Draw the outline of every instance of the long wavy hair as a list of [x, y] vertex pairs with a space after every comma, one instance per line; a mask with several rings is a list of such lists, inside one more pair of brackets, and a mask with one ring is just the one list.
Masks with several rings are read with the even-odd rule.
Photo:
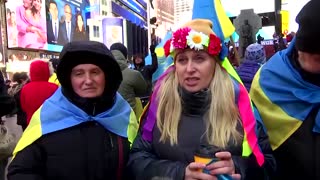
[[[209, 108], [204, 117], [206, 124], [206, 129], [205, 133], [208, 143], [215, 146], [223, 148], [227, 147], [229, 143], [237, 144], [241, 142], [242, 138], [242, 134], [236, 129], [239, 122], [239, 113], [237, 105], [235, 103], [235, 98], [234, 87], [230, 75], [222, 68], [221, 63], [216, 63], [214, 74], [209, 88], [211, 92], [212, 100]], [[157, 126], [161, 133], [160, 142], [164, 142], [169, 141], [171, 145], [178, 144], [178, 126], [180, 121], [182, 109], [181, 98], [178, 92], [178, 79], [175, 70], [171, 71], [161, 83], [160, 86], [157, 98], [158, 102], [157, 121]], [[221, 62], [217, 59], [215, 59], [216, 62]]]

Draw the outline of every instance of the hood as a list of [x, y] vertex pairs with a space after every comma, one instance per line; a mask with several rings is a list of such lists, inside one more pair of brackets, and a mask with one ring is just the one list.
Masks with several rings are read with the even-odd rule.
[[30, 78], [31, 82], [34, 81], [48, 81], [48, 80], [50, 76], [50, 72], [49, 63], [42, 60], [35, 60], [37, 61], [33, 61], [30, 65], [30, 69], [29, 74], [30, 72]]
[[120, 67], [121, 71], [122, 71], [128, 67], [127, 60], [121, 51], [117, 50], [111, 50], [111, 52], [118, 63]]

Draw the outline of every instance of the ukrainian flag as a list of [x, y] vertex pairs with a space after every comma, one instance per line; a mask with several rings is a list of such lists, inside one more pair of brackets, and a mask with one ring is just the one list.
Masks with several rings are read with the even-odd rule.
[[[164, 48], [165, 43], [172, 37], [172, 32], [170, 31], [168, 31], [164, 38], [162, 40], [156, 47], [155, 52], [157, 56], [158, 63], [158, 67], [156, 71], [156, 72], [153, 73], [152, 78], [152, 82], [153, 82], [157, 81], [160, 76], [164, 73], [169, 66], [173, 64], [173, 58], [170, 56], [166, 57], [165, 55]], [[145, 59], [146, 65], [152, 63], [152, 58], [150, 54], [149, 53], [147, 57], [145, 57]]]
[[[280, 146], [301, 126], [303, 122], [314, 108], [319, 108], [320, 104], [320, 87], [312, 84], [303, 80], [300, 74], [292, 65], [289, 59], [295, 46], [295, 40], [293, 40], [288, 49], [279, 52], [272, 57], [257, 73], [252, 83], [250, 94], [253, 101], [258, 111], [257, 114], [257, 119], [263, 121], [268, 133], [271, 146], [275, 150]], [[313, 129], [314, 132], [320, 133], [320, 114], [318, 111]]]
[[235, 28], [226, 14], [220, 1], [221, 0], [195, 0], [194, 2], [192, 19], [208, 19], [212, 21], [213, 25], [213, 30], [216, 35], [222, 40], [224, 40], [228, 38], [235, 32]]
[[95, 121], [99, 123], [107, 130], [120, 136], [128, 139], [132, 143], [137, 134], [138, 128], [138, 122], [134, 113], [129, 104], [117, 93], [116, 97], [116, 101], [112, 108], [106, 111], [95, 116], [91, 116], [89, 115], [73, 104], [61, 93], [61, 86], [49, 99], [45, 101], [41, 107], [35, 112], [31, 119], [30, 123], [27, 128], [24, 132], [15, 149], [13, 154], [14, 156], [25, 148], [30, 145], [38, 139], [47, 134], [51, 133], [71, 127], [75, 126], [84, 122], [91, 121]]
[[222, 49], [220, 54], [220, 58], [222, 62], [222, 65], [230, 75], [242, 84], [242, 82], [240, 78], [231, 64], [227, 58], [228, 50], [224, 44], [224, 40], [228, 38], [235, 32], [235, 28], [229, 18], [226, 14], [220, 1], [221, 0], [194, 0], [192, 19], [207, 19], [213, 22], [213, 30], [215, 34], [219, 37], [222, 42]]

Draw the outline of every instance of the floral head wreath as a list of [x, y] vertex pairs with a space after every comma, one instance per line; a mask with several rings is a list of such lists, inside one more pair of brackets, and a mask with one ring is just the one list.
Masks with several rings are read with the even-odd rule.
[[196, 50], [203, 50], [207, 51], [209, 55], [217, 56], [219, 55], [222, 49], [222, 43], [220, 39], [215, 34], [211, 33], [208, 35], [204, 34], [203, 32], [199, 32], [194, 30], [189, 27], [183, 27], [174, 32], [172, 38], [165, 43], [164, 47], [165, 55], [167, 56], [171, 55], [174, 56], [175, 51], [179, 49], [184, 49], [188, 48]]

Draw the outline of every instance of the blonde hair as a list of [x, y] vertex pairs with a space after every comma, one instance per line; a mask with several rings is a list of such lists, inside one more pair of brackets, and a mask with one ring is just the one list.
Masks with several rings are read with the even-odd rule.
[[[206, 125], [206, 129], [205, 133], [209, 144], [224, 148], [228, 146], [229, 142], [236, 144], [238, 144], [242, 138], [241, 133], [237, 131], [237, 125], [239, 121], [239, 112], [235, 102], [235, 96], [233, 84], [231, 78], [227, 72], [221, 68], [221, 64], [216, 63], [214, 76], [210, 84], [211, 98], [210, 106], [204, 118]], [[157, 126], [161, 133], [160, 142], [164, 142], [169, 140], [171, 145], [178, 144], [178, 126], [181, 118], [182, 106], [180, 96], [178, 92], [178, 81], [174, 70], [167, 75], [160, 85], [160, 87], [157, 98], [158, 102], [157, 121]], [[216, 59], [216, 62], [220, 61]]]

